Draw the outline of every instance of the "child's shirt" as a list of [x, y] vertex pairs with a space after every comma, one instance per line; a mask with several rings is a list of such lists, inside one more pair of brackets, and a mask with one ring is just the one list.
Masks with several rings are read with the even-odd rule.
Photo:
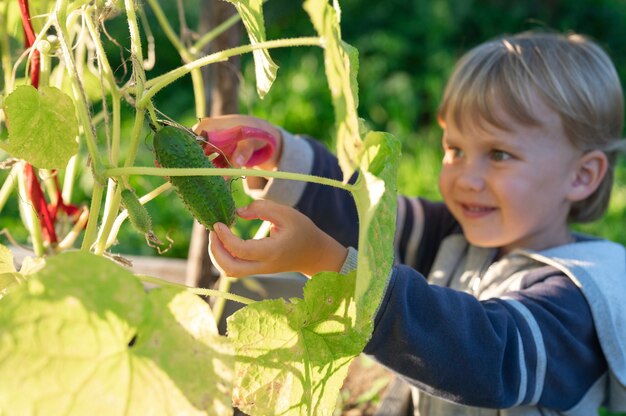
[[[417, 415], [531, 415], [548, 414], [591, 415], [611, 398], [616, 410], [626, 410], [626, 381], [626, 325], [626, 308], [619, 305], [619, 299], [626, 299], [626, 258], [618, 248], [608, 262], [616, 261], [614, 269], [623, 274], [616, 277], [617, 307], [600, 290], [582, 291], [576, 276], [567, 275], [573, 265], [551, 261], [559, 252], [547, 254], [518, 251], [496, 260], [497, 250], [472, 246], [464, 238], [458, 224], [443, 204], [400, 197], [395, 242], [397, 264], [389, 276], [383, 300], [375, 318], [375, 329], [364, 351], [420, 389], [413, 397]], [[358, 238], [358, 220], [352, 197], [346, 191], [316, 184], [271, 180], [261, 196], [294, 206], [312, 219], [321, 228], [346, 246], [356, 247]], [[284, 149], [279, 169], [341, 179], [342, 174], [333, 155], [321, 143], [292, 136], [284, 131]], [[594, 250], [603, 250], [605, 246], [579, 239], [577, 255], [595, 258]]]

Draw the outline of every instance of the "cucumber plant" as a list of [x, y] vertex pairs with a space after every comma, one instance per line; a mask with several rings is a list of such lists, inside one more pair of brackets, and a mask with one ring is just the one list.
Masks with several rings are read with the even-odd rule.
[[[0, 189], [0, 212], [12, 192], [17, 193], [24, 225], [30, 235], [33, 253], [17, 272], [11, 250], [0, 245], [0, 395], [0, 414], [51, 414], [232, 414], [234, 405], [250, 415], [331, 415], [350, 362], [361, 352], [371, 334], [373, 320], [393, 258], [398, 142], [387, 133], [362, 131], [357, 115], [357, 51], [341, 40], [339, 3], [326, 0], [303, 0], [316, 36], [267, 40], [261, 0], [229, 0], [240, 16], [225, 22], [189, 46], [177, 37], [157, 0], [145, 1], [62, 0], [35, 2], [0, 2], [0, 49], [3, 74], [2, 125], [9, 135], [0, 145], [15, 162], [7, 179]], [[303, 299], [253, 301], [221, 291], [188, 287], [137, 274], [105, 258], [127, 216], [143, 231], [149, 229], [142, 205], [155, 198], [171, 198], [165, 191], [174, 186], [191, 207], [200, 200], [217, 205], [219, 209], [193, 213], [200, 217], [230, 222], [232, 207], [223, 178], [247, 175], [306, 181], [345, 189], [353, 195], [359, 215], [359, 268], [349, 276], [320, 272], [305, 286]], [[288, 172], [208, 167], [204, 157], [189, 163], [169, 163], [172, 142], [159, 143], [161, 138], [190, 139], [184, 132], [164, 127], [155, 135], [155, 148], [165, 148], [166, 155], [158, 155], [159, 167], [137, 165], [137, 154], [151, 150], [142, 145], [145, 125], [160, 123], [152, 99], [188, 74], [193, 80], [197, 114], [203, 116], [200, 68], [240, 54], [253, 53], [258, 95], [268, 94], [278, 72], [269, 51], [286, 47], [320, 47], [336, 117], [337, 154], [346, 179], [359, 171], [355, 184]], [[150, 7], [186, 64], [153, 78], [146, 69], [139, 20], [144, 6]], [[118, 13], [129, 23], [131, 82], [118, 82], [105, 51], [102, 21]], [[240, 18], [248, 32], [248, 44], [202, 56], [196, 51]], [[248, 305], [228, 319], [228, 337], [218, 335], [211, 309], [194, 294], [229, 299]], [[72, 192], [82, 175], [87, 175], [93, 184], [84, 232], [72, 215]], [[138, 198], [127, 186], [132, 176], [153, 176], [171, 179]], [[121, 111], [131, 111], [134, 119], [130, 138], [120, 135]], [[99, 86], [102, 112], [95, 112], [94, 96], [86, 92], [89, 78]], [[186, 187], [193, 179], [207, 185], [206, 191], [191, 191]], [[97, 132], [108, 138], [106, 149], [98, 145]], [[161, 286], [146, 293], [142, 281]], [[63, 221], [69, 222], [71, 230], [64, 235]], [[17, 50], [15, 46], [24, 40], [27, 50]], [[72, 86], [69, 94], [59, 88], [64, 84]]]

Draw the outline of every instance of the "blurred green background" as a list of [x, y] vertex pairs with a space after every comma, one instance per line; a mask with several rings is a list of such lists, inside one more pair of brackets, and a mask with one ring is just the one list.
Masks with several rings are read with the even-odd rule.
[[[595, 39], [613, 58], [624, 84], [626, 79], [626, 0], [511, 1], [497, 0], [389, 0], [382, 2], [359, 0], [342, 0], [342, 24], [343, 40], [358, 48], [360, 56], [359, 83], [359, 114], [373, 129], [387, 131], [398, 137], [404, 146], [399, 176], [399, 190], [405, 194], [438, 198], [437, 179], [441, 156], [439, 140], [441, 132], [435, 121], [436, 109], [448, 75], [459, 56], [474, 45], [501, 34], [541, 28], [549, 30], [581, 32]], [[263, 101], [256, 94], [251, 56], [243, 56], [241, 71], [240, 112], [263, 117], [293, 132], [312, 135], [332, 146], [334, 118], [324, 72], [322, 51], [316, 47], [271, 50], [272, 57], [280, 67], [277, 80]], [[170, 194], [148, 203], [158, 237], [169, 235], [175, 243], [165, 256], [186, 257], [192, 222], [191, 218], [174, 195]], [[299, 1], [269, 0], [264, 7], [268, 39], [314, 35], [314, 31]], [[603, 220], [576, 228], [582, 231], [626, 243], [623, 220], [626, 216], [626, 161], [622, 158], [616, 172], [617, 178], [610, 210]], [[191, 80], [187, 76], [155, 97], [157, 109], [183, 124], [192, 125], [195, 121]], [[182, 60], [161, 33], [147, 4], [146, 10], [156, 42], [156, 67], [147, 74], [151, 77], [179, 66]], [[155, 255], [157, 250], [146, 245], [142, 237], [126, 225], [118, 236], [120, 244], [114, 247], [114, 252]], [[27, 236], [19, 224], [19, 215], [13, 203], [1, 213], [0, 228], [8, 227], [18, 240], [23, 241]], [[124, 47], [128, 44], [127, 23], [118, 17], [106, 22], [107, 31]], [[124, 78], [121, 55], [128, 53], [111, 42], [107, 47], [118, 78]], [[201, 2], [185, 0], [186, 18], [190, 27], [196, 28]], [[160, 178], [138, 177], [132, 179], [140, 193], [162, 183]], [[177, 31], [179, 22], [174, 1], [164, 1], [162, 5]], [[140, 151], [138, 164], [151, 166], [152, 159], [148, 140]], [[87, 178], [75, 195], [75, 203], [80, 202], [91, 189]], [[131, 109], [127, 107], [128, 116], [124, 123], [124, 132], [130, 131]], [[245, 198], [237, 191], [240, 201]]]

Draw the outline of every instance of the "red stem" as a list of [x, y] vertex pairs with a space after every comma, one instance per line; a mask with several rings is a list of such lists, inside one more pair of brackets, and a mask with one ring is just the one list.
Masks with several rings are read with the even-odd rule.
[[38, 215], [43, 229], [44, 236], [49, 243], [56, 243], [58, 240], [54, 225], [55, 218], [52, 217], [48, 209], [48, 207], [36, 174], [32, 165], [26, 163], [25, 170], [25, 175], [27, 192], [30, 198], [34, 208]]
[[[29, 6], [28, 5], [28, 0], [18, 0], [20, 8], [21, 16], [25, 38], [25, 48], [33, 47], [36, 37], [30, 18]], [[39, 62], [40, 60], [39, 52], [36, 48], [33, 52], [30, 70], [31, 76], [31, 83], [33, 87], [38, 88], [40, 68]]]
[[[55, 219], [50, 213], [39, 181], [32, 165], [26, 163], [25, 170], [25, 175], [27, 192], [32, 204], [40, 219], [44, 236], [50, 244], [58, 241], [54, 225]], [[28, 0], [18, 0], [19, 3], [25, 38], [25, 48], [29, 48], [33, 47], [36, 37], [30, 18]], [[34, 88], [38, 88], [40, 68], [39, 61], [39, 51], [35, 49], [33, 53], [30, 70], [31, 74], [31, 83]]]

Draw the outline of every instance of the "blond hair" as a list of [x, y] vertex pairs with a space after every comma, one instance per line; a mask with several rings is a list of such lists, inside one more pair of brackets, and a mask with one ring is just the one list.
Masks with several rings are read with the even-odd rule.
[[506, 124], [499, 114], [503, 113], [519, 122], [533, 126], [540, 125], [532, 104], [533, 97], [540, 97], [545, 104], [559, 115], [565, 134], [572, 144], [583, 151], [600, 150], [606, 154], [609, 161], [609, 168], [597, 190], [586, 199], [572, 205], [568, 218], [570, 222], [589, 222], [603, 215], [608, 205], [618, 153], [624, 149], [624, 142], [621, 138], [624, 114], [622, 89], [617, 72], [610, 58], [600, 47], [588, 38], [577, 34], [565, 35], [541, 32], [525, 32], [520, 34], [502, 38], [479, 45], [464, 55], [458, 63], [447, 85], [439, 111], [439, 117], [445, 122], [450, 122], [461, 128], [465, 122], [481, 127], [482, 122], [507, 131]]

